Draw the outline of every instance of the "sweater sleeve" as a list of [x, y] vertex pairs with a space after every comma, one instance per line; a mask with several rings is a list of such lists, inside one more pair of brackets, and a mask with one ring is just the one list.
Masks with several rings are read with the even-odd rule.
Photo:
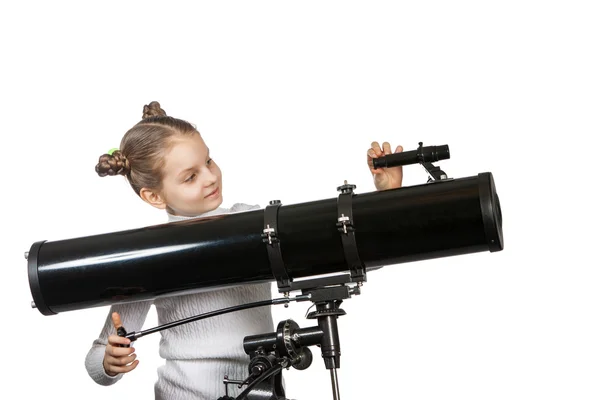
[[116, 304], [111, 307], [100, 334], [98, 338], [94, 340], [90, 349], [85, 359], [85, 366], [89, 375], [94, 381], [100, 385], [107, 386], [114, 384], [122, 378], [123, 374], [118, 374], [115, 376], [108, 375], [104, 369], [103, 362], [105, 351], [109, 336], [116, 333], [113, 325], [111, 316], [113, 312], [118, 312], [124, 327], [128, 332], [141, 330], [153, 301], [143, 301], [130, 303]]

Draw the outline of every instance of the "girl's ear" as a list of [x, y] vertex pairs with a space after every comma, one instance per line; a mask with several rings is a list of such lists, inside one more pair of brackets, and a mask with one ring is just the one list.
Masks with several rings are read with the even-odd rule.
[[150, 189], [146, 188], [142, 188], [140, 192], [140, 197], [146, 202], [154, 207], [161, 209], [165, 209], [167, 205], [165, 199], [157, 191]]

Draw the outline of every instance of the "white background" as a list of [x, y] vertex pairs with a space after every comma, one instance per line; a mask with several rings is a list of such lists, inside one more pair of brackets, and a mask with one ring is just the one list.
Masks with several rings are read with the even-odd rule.
[[[364, 157], [373, 140], [415, 149], [420, 140], [426, 145], [449, 144], [452, 158], [438, 164], [453, 178], [465, 177], [488, 171], [494, 174], [504, 217], [505, 251], [388, 266], [371, 274], [362, 294], [343, 303], [347, 314], [339, 320], [342, 344], [341, 393], [344, 400], [373, 398], [416, 399], [600, 399], [600, 298], [597, 250], [597, 166], [600, 98], [598, 9], [594, 1], [453, 1], [204, 2], [199, 5], [180, 2], [4, 2], [0, 8], [0, 106], [2, 142], [2, 290], [1, 371], [3, 393], [12, 398], [108, 399], [152, 399], [158, 358], [158, 335], [151, 335], [136, 343], [140, 366], [112, 388], [96, 385], [87, 375], [83, 363], [90, 344], [100, 332], [107, 308], [83, 310], [46, 317], [31, 308], [24, 253], [35, 241], [63, 239], [163, 223], [166, 215], [139, 200], [121, 177], [100, 179], [93, 170], [99, 155], [118, 145], [124, 132], [141, 118], [142, 106], [157, 99], [168, 113], [195, 123], [224, 172], [225, 206], [238, 202], [266, 205], [273, 198], [288, 204], [336, 197], [336, 187], [347, 178], [362, 193], [375, 190]], [[297, 399], [331, 399], [328, 374], [318, 356], [309, 370], [285, 372], [289, 397]], [[306, 303], [273, 309], [276, 321], [290, 317], [306, 327]], [[419, 166], [405, 167], [405, 187], [427, 181]], [[145, 327], [157, 325], [152, 311]]]

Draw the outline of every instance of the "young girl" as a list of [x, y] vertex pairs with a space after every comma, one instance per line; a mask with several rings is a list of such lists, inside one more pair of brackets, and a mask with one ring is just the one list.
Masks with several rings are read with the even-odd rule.
[[[209, 149], [196, 129], [188, 122], [167, 116], [157, 101], [144, 106], [142, 120], [125, 133], [118, 150], [101, 156], [95, 170], [101, 176], [124, 175], [137, 195], [148, 204], [166, 211], [169, 222], [192, 218], [261, 208], [236, 202], [231, 208], [222, 208], [222, 180], [220, 168], [210, 157]], [[159, 355], [167, 361], [158, 370], [158, 379], [155, 385], [155, 400], [215, 400], [224, 395], [223, 377], [228, 374], [231, 379], [246, 379], [249, 358], [241, 347], [245, 336], [275, 331], [270, 307], [259, 307], [202, 320], [161, 331]], [[85, 361], [86, 368], [91, 378], [100, 385], [112, 385], [138, 366], [134, 347], [119, 347], [131, 341], [116, 334], [116, 329], [123, 324], [127, 331], [138, 331], [142, 328], [151, 305], [155, 304], [159, 325], [230, 306], [271, 299], [271, 284], [255, 284], [195, 294], [178, 296], [112, 306], [99, 337], [94, 341]], [[400, 187], [402, 183], [402, 167], [373, 170], [370, 163], [372, 158], [391, 153], [390, 144], [385, 142], [382, 150], [376, 141], [367, 152], [367, 161], [378, 190]], [[230, 395], [234, 397], [242, 390], [235, 385], [229, 385]], [[403, 150], [399, 145], [395, 152]]]

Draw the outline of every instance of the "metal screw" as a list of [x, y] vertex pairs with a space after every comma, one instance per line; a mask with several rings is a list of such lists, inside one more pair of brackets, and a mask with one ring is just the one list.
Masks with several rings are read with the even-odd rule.
[[274, 231], [274, 229], [269, 226], [271, 225], [267, 224], [267, 228], [262, 231], [266, 234], [267, 234], [268, 240], [268, 242], [271, 246], [272, 242], [272, 238], [271, 233], [275, 232]]
[[25, 259], [27, 260], [28, 259], [29, 253], [27, 250], [24, 254]]
[[35, 302], [33, 301], [31, 301], [31, 308], [35, 309], [36, 307], [37, 309]]

